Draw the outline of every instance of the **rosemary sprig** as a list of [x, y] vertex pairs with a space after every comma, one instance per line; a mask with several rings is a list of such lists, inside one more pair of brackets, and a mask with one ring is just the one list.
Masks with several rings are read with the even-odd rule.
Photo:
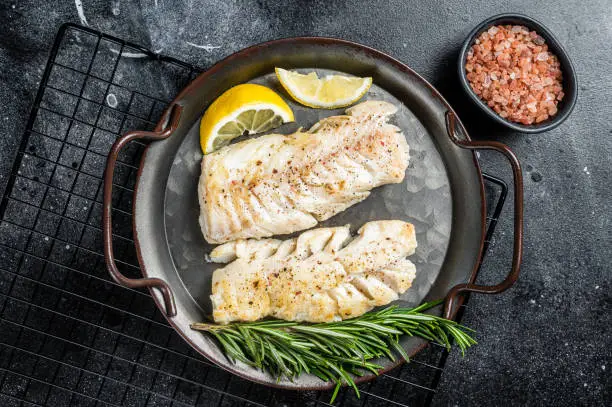
[[334, 381], [336, 385], [330, 403], [334, 401], [342, 384], [350, 385], [359, 397], [359, 393], [352, 375], [362, 376], [366, 370], [376, 374], [383, 367], [369, 360], [380, 357], [386, 357], [393, 361], [398, 354], [408, 360], [408, 356], [399, 343], [400, 335], [414, 336], [438, 343], [450, 349], [453, 340], [462, 352], [477, 342], [469, 334], [474, 331], [453, 321], [422, 312], [440, 304], [442, 300], [422, 304], [414, 309], [392, 306], [351, 319], [330, 323], [308, 324], [277, 320], [272, 320], [224, 325], [197, 323], [191, 325], [192, 329], [210, 332], [219, 342], [232, 363], [237, 360], [270, 373], [280, 380], [283, 376], [292, 379], [304, 372], [313, 374], [325, 381]]

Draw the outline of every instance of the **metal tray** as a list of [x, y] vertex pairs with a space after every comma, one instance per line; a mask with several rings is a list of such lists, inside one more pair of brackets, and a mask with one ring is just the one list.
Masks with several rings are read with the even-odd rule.
[[[355, 228], [367, 221], [377, 219], [403, 219], [415, 223], [419, 247], [414, 257], [417, 265], [417, 279], [401, 301], [411, 305], [427, 300], [447, 297], [445, 308], [433, 311], [453, 319], [461, 292], [498, 293], [510, 287], [518, 277], [522, 248], [522, 182], [519, 162], [511, 151], [501, 143], [472, 141], [448, 104], [434, 88], [408, 67], [383, 53], [355, 43], [330, 38], [295, 38], [275, 41], [248, 48], [223, 60], [201, 75], [178, 95], [168, 108], [153, 132], [139, 131], [128, 133], [115, 143], [109, 156], [105, 178], [103, 223], [105, 254], [109, 271], [118, 283], [131, 287], [149, 287], [157, 304], [166, 315], [170, 324], [197, 350], [213, 362], [245, 378], [274, 386], [297, 389], [323, 389], [332, 386], [313, 376], [303, 375], [293, 381], [277, 379], [243, 364], [231, 364], [211, 337], [191, 330], [188, 324], [206, 319], [209, 312], [210, 279], [216, 265], [205, 262], [205, 255], [211, 248], [202, 238], [198, 223], [197, 184], [201, 154], [198, 142], [199, 119], [209, 104], [229, 87], [246, 82], [256, 82], [277, 88], [272, 72], [275, 66], [337, 71], [360, 76], [372, 76], [375, 84], [368, 98], [389, 100], [401, 107], [394, 120], [403, 130], [411, 149], [412, 159], [404, 183], [379, 188], [365, 201], [332, 218], [322, 225], [339, 225], [349, 223]], [[513, 169], [515, 201], [514, 226], [515, 241], [512, 267], [504, 282], [492, 287], [476, 285], [475, 280], [483, 248], [486, 217], [482, 175], [472, 150], [479, 148], [497, 150], [507, 157]], [[121, 148], [135, 139], [159, 140], [147, 148], [140, 165], [134, 204], [134, 234], [144, 279], [130, 279], [122, 275], [115, 264], [112, 247], [111, 197], [114, 167]], [[293, 104], [297, 122], [307, 126], [332, 113], [303, 108]], [[402, 344], [410, 356], [424, 347], [424, 340], [404, 337]], [[386, 371], [399, 364], [385, 359], [380, 361]], [[374, 375], [366, 375], [357, 381], [372, 379]]]

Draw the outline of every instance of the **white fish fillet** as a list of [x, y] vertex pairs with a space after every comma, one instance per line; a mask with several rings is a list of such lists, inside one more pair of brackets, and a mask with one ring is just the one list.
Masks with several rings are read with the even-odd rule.
[[367, 101], [348, 109], [345, 116], [334, 116], [323, 119], [306, 132], [300, 131], [290, 135], [270, 134], [231, 145], [204, 156], [198, 190], [200, 205], [200, 223], [205, 239], [210, 243], [222, 243], [237, 239], [258, 238], [290, 233], [310, 228], [366, 198], [372, 188], [386, 184], [403, 182], [409, 158], [408, 145], [399, 128], [387, 123], [388, 117], [396, 111], [396, 107], [390, 103], [378, 101]]
[[231, 262], [213, 273], [212, 290], [213, 318], [218, 323], [225, 324], [235, 321], [254, 321], [268, 316], [295, 321], [326, 322], [355, 317], [364, 313], [376, 306], [388, 304], [409, 288], [415, 276], [415, 265], [405, 258], [414, 253], [417, 244], [413, 225], [399, 220], [369, 221], [358, 231], [358, 235], [352, 241], [348, 226], [315, 229], [302, 233], [299, 237], [283, 241], [275, 239], [254, 239], [233, 241], [217, 247], [210, 253], [211, 260], [218, 262]]

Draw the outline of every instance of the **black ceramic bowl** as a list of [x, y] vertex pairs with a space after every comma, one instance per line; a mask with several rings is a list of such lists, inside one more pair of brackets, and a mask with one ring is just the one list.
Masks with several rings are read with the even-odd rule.
[[[518, 14], [501, 14], [488, 18], [471, 31], [462, 47], [459, 55], [458, 72], [461, 84], [473, 102], [477, 105], [490, 117], [495, 121], [513, 130], [525, 133], [538, 133], [552, 129], [564, 122], [573, 109], [577, 98], [577, 81], [575, 71], [571, 61], [565, 50], [551, 32], [539, 22], [529, 17]], [[563, 77], [562, 84], [565, 97], [558, 103], [558, 111], [555, 116], [540, 123], [532, 125], [525, 125], [509, 121], [501, 117], [476, 95], [469, 83], [466, 76], [465, 66], [468, 51], [478, 36], [483, 32], [493, 26], [506, 24], [523, 25], [539, 34], [546, 42], [550, 51], [556, 55], [560, 62]]]

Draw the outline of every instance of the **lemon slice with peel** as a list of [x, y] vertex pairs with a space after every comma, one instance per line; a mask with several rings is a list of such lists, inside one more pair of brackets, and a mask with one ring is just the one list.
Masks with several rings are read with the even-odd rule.
[[330, 75], [320, 79], [314, 71], [308, 74], [302, 74], [290, 71], [280, 68], [275, 68], [276, 75], [282, 85], [292, 98], [304, 105], [315, 108], [322, 108], [331, 109], [349, 106], [361, 98], [368, 90], [373, 82], [371, 77], [362, 78], [358, 77], [350, 77], [338, 75]]
[[218, 97], [207, 109], [200, 123], [200, 141], [203, 152], [207, 154], [229, 144], [231, 140], [245, 134], [253, 134], [267, 131], [284, 123], [295, 121], [292, 110], [278, 94], [265, 86], [254, 84], [242, 84], [231, 88]]

